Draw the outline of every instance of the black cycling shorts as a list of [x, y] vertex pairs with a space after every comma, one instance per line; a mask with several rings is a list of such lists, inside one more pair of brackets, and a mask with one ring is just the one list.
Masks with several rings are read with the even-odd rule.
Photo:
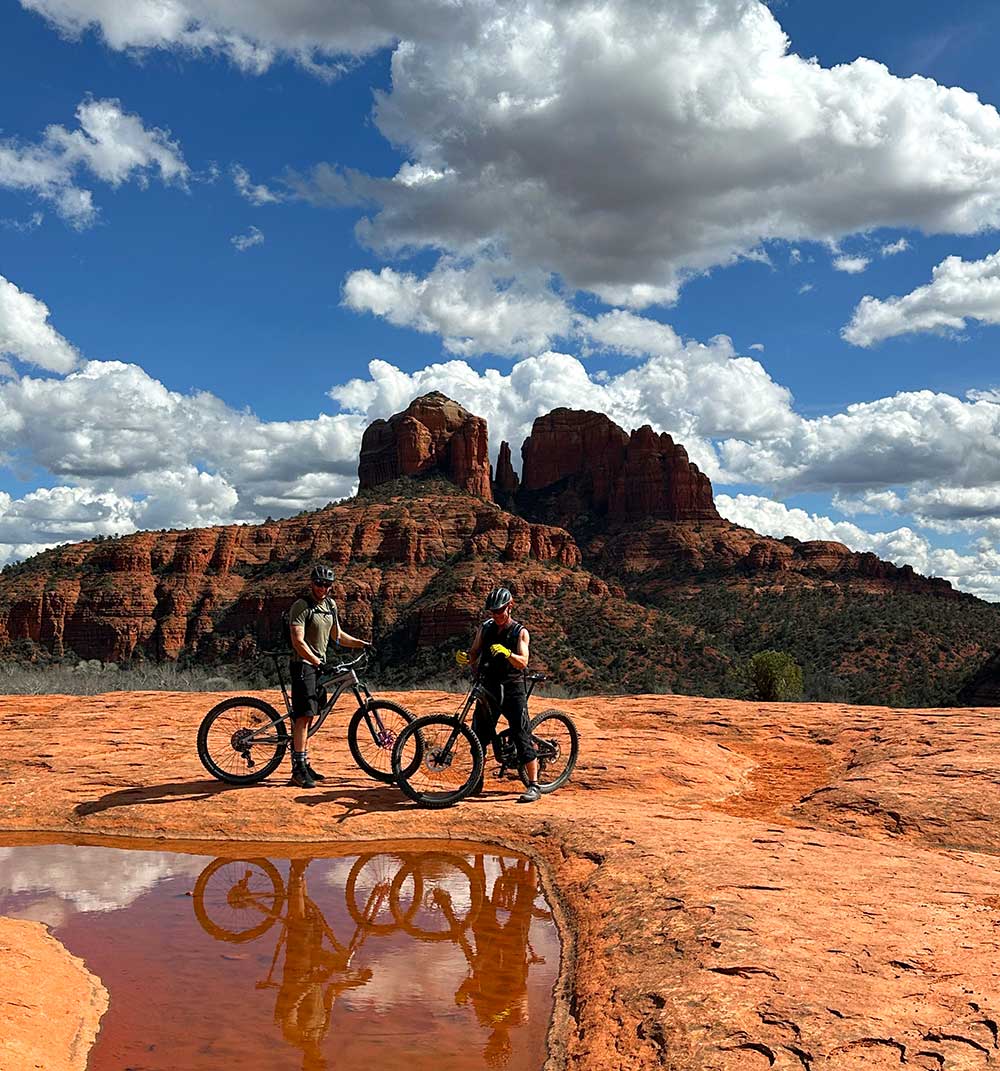
[[318, 667], [304, 661], [291, 661], [290, 665], [292, 704], [292, 718], [316, 717], [325, 699], [325, 689], [318, 685]]

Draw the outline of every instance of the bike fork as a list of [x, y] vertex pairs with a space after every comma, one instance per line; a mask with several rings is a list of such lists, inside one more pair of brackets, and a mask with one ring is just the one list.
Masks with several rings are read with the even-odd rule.
[[377, 710], [371, 710], [372, 696], [363, 685], [353, 690], [359, 703], [365, 710], [364, 718], [373, 739], [379, 747], [388, 747], [393, 741], [393, 736], [386, 728]]

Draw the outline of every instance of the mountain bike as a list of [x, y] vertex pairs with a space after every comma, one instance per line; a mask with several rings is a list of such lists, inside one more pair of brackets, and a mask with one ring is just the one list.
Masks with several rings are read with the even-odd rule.
[[[292, 705], [282, 668], [287, 652], [266, 652], [276, 663], [285, 710], [283, 715], [271, 704], [257, 697], [239, 696], [223, 700], [206, 714], [198, 730], [197, 749], [201, 762], [213, 777], [232, 784], [245, 785], [261, 781], [278, 768], [291, 742]], [[318, 675], [321, 706], [308, 731], [310, 739], [319, 731], [342, 694], [351, 691], [359, 704], [348, 725], [347, 735], [350, 751], [357, 764], [368, 776], [387, 784], [395, 779], [390, 767], [393, 746], [400, 731], [415, 718], [405, 707], [388, 700], [374, 697], [358, 675], [370, 653], [366, 649], [354, 659], [336, 664], [326, 664]]]
[[[482, 748], [471, 727], [471, 715], [476, 703], [484, 702], [495, 716], [499, 716], [499, 697], [493, 694], [477, 674], [456, 714], [432, 714], [416, 718], [400, 731], [392, 751], [391, 768], [396, 784], [412, 800], [424, 807], [435, 809], [451, 806], [470, 795], [484, 775], [485, 761]], [[547, 709], [529, 723], [538, 761], [539, 788], [543, 794], [553, 792], [569, 779], [577, 761], [579, 746], [578, 730], [569, 715], [557, 709]], [[512, 734], [508, 728], [495, 736], [493, 744], [494, 755], [499, 765], [496, 776], [503, 779], [512, 770], [528, 785], [527, 774], [518, 762]], [[543, 674], [524, 674], [529, 699], [536, 685], [548, 678]]]

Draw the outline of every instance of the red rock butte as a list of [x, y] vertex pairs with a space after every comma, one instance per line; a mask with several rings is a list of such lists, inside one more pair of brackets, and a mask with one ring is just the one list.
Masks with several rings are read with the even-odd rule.
[[583, 509], [614, 523], [649, 518], [680, 522], [721, 520], [714, 504], [710, 480], [689, 460], [685, 448], [665, 433], [657, 434], [648, 424], [628, 434], [602, 413], [559, 408], [535, 420], [530, 436], [523, 443], [522, 497], [554, 491], [567, 509]]
[[359, 486], [361, 490], [371, 489], [404, 476], [443, 475], [457, 486], [472, 494], [492, 501], [487, 425], [485, 419], [471, 414], [456, 402], [435, 391], [415, 399], [404, 412], [394, 415], [387, 420], [376, 419], [364, 432], [359, 461]]
[[719, 518], [708, 479], [671, 437], [644, 427], [628, 433], [601, 413], [559, 409], [536, 419], [522, 449], [523, 475], [518, 479], [507, 442], [500, 445], [495, 474], [490, 472], [487, 422], [438, 392], [414, 399], [404, 412], [373, 423], [364, 433], [359, 469], [362, 494], [312, 512], [261, 524], [146, 532], [61, 546], [5, 568], [0, 576], [0, 656], [19, 661], [81, 658], [106, 662], [191, 660], [214, 665], [249, 662], [280, 641], [280, 615], [300, 593], [313, 562], [327, 559], [337, 570], [336, 598], [348, 632], [378, 639], [381, 672], [399, 684], [419, 683], [448, 670], [451, 645], [470, 639], [486, 593], [499, 582], [514, 585], [522, 613], [538, 637], [532, 664], [573, 688], [733, 694], [745, 660], [758, 649], [780, 646], [846, 699], [907, 705], [951, 703], [963, 681], [996, 651], [993, 607], [935, 580], [835, 542], [769, 538]]

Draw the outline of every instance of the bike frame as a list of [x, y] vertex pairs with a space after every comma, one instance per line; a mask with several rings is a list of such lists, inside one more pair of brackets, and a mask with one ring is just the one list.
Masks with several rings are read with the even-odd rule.
[[[455, 717], [456, 727], [452, 732], [442, 750], [443, 755], [449, 755], [459, 735], [458, 725], [465, 725], [469, 720], [469, 713], [474, 703], [482, 701], [489, 707], [491, 716], [495, 715], [499, 720], [498, 699], [485, 685], [481, 679], [481, 675], [477, 672], [467, 695]], [[536, 685], [547, 678], [542, 674], [526, 674], [524, 678], [526, 683], [526, 702], [530, 699]], [[484, 753], [484, 763], [486, 757]]]
[[[317, 733], [344, 692], [352, 691], [360, 707], [366, 707], [374, 699], [366, 685], [358, 676], [354, 667], [366, 658], [366, 651], [358, 656], [349, 662], [343, 663], [334, 668], [328, 676], [320, 675], [317, 680], [318, 687], [326, 689], [329, 697], [318, 713], [309, 730], [309, 738]], [[286, 713], [256, 730], [249, 739], [249, 743], [275, 744], [280, 742], [277, 737], [266, 735], [271, 728], [280, 722], [287, 722], [290, 729], [293, 721], [291, 697], [285, 683], [282, 667], [282, 662], [287, 653], [269, 652], [270, 657], [275, 661]], [[377, 711], [366, 710], [365, 721], [375, 740], [386, 731]]]

